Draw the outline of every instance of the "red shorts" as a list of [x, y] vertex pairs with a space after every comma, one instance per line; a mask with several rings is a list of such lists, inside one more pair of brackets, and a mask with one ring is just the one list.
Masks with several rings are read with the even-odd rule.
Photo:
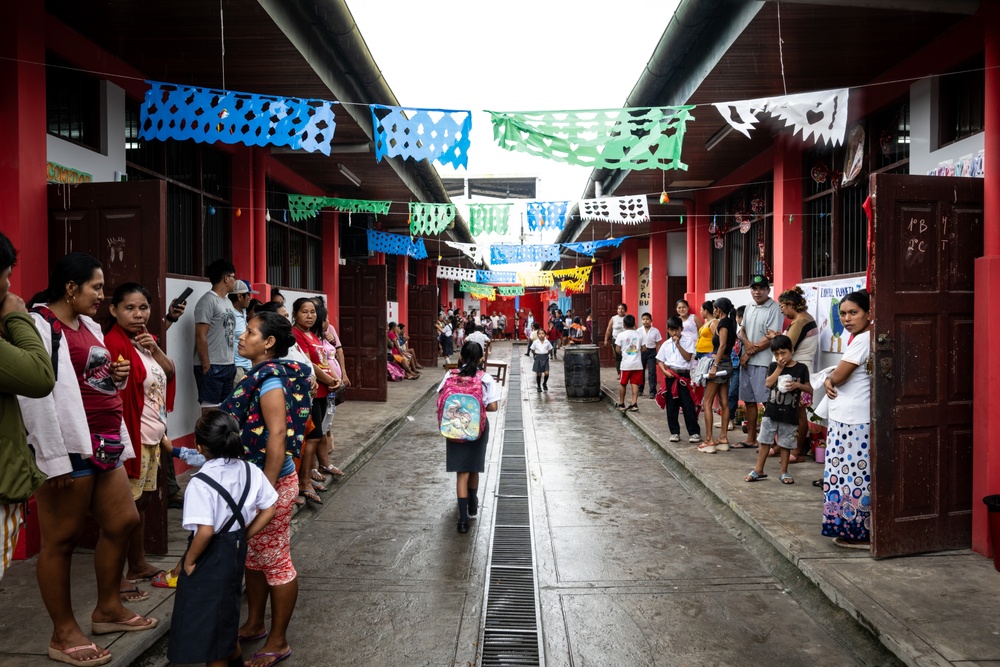
[[635, 385], [639, 385], [643, 384], [643, 370], [622, 370], [621, 373], [620, 384], [623, 386], [630, 384]]

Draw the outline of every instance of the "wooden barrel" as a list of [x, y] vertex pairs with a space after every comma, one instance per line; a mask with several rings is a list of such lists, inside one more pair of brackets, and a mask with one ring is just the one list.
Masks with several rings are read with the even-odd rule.
[[564, 348], [564, 366], [565, 388], [567, 400], [574, 402], [593, 402], [601, 400], [600, 368], [599, 350], [597, 345], [580, 344]]

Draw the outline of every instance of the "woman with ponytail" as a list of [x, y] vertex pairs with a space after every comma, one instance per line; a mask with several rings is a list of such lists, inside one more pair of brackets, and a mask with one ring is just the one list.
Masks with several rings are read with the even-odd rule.
[[[246, 331], [239, 338], [238, 352], [254, 365], [220, 407], [237, 419], [246, 460], [261, 469], [278, 494], [275, 517], [248, 544], [245, 573], [249, 617], [239, 629], [239, 639], [244, 640], [267, 638], [264, 644], [248, 664], [252, 667], [263, 667], [275, 664], [291, 655], [286, 633], [297, 599], [298, 588], [297, 575], [290, 554], [290, 523], [299, 488], [293, 457], [301, 455], [306, 426], [311, 410], [311, 365], [284, 359], [295, 342], [291, 324], [282, 316], [273, 312], [260, 312], [248, 322]], [[269, 631], [265, 626], [265, 614], [268, 598], [271, 602], [271, 625]]]
[[195, 439], [198, 451], [207, 459], [199, 473], [193, 476], [186, 489], [183, 513], [183, 527], [191, 532], [178, 581], [167, 659], [175, 663], [201, 663], [221, 667], [243, 664], [238, 635], [243, 580], [248, 539], [253, 538], [275, 515], [278, 495], [259, 468], [241, 459], [244, 451], [239, 425], [235, 418], [217, 409], [206, 411], [195, 426]]

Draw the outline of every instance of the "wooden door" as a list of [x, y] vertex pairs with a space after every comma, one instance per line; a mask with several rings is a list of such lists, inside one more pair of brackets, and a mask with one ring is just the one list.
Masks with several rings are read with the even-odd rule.
[[372, 401], [387, 401], [387, 390], [386, 344], [387, 338], [387, 297], [386, 267], [382, 265], [348, 266], [340, 266], [340, 334], [349, 378], [352, 384], [347, 393], [348, 400]]
[[[96, 317], [106, 330], [112, 325], [108, 305], [115, 288], [126, 281], [140, 282], [151, 293], [151, 317], [147, 326], [165, 348], [162, 315], [166, 312], [165, 291], [166, 265], [166, 185], [164, 181], [150, 180], [124, 183], [97, 183], [68, 186], [48, 185], [49, 245], [50, 265], [70, 252], [86, 252], [102, 262], [105, 281], [105, 298]], [[167, 554], [168, 534], [165, 473], [161, 470], [156, 493], [145, 511], [145, 551], [150, 554]], [[82, 545], [89, 547], [96, 545], [99, 529], [92, 518], [88, 518]]]
[[591, 293], [583, 293], [581, 294], [573, 294], [571, 297], [571, 309], [574, 317], [579, 316], [581, 319], [581, 324], [586, 325], [586, 309], [591, 307]]
[[438, 337], [435, 331], [435, 323], [439, 312], [438, 303], [438, 285], [409, 285], [409, 307], [408, 316], [407, 333], [409, 337], [409, 347], [416, 355], [418, 361], [423, 365], [429, 367], [436, 367], [438, 362]]
[[[166, 183], [160, 179], [119, 183], [93, 183], [70, 186], [48, 185], [50, 265], [70, 252], [85, 252], [94, 256], [102, 263], [105, 280], [105, 298], [96, 316], [107, 331], [112, 323], [108, 309], [111, 295], [118, 285], [131, 281], [138, 282], [148, 289], [152, 298], [151, 313], [166, 314], [165, 289], [166, 267]], [[165, 344], [162, 317], [151, 317], [147, 328]]]
[[[678, 300], [684, 299], [687, 286], [687, 276], [669, 276], [666, 281], [667, 297], [667, 318], [676, 315], [676, 304]], [[665, 330], [665, 322], [664, 324], [664, 332]]]
[[620, 285], [591, 285], [591, 296], [593, 324], [595, 339], [599, 344], [599, 354], [602, 367], [615, 367], [614, 345], [612, 340], [609, 345], [604, 345], [605, 333], [611, 317], [617, 314], [617, 308], [622, 299], [622, 290]]
[[969, 360], [974, 358], [974, 306], [974, 259], [983, 253], [983, 181], [979, 179], [889, 175], [871, 176], [873, 211], [871, 289], [873, 293], [872, 482], [872, 553], [876, 558], [948, 549], [967, 548], [971, 545], [972, 431], [973, 374]]

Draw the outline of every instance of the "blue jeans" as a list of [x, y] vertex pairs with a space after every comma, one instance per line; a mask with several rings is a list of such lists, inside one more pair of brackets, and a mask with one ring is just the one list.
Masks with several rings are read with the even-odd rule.
[[[734, 364], [734, 369], [730, 380], [728, 400], [729, 402], [729, 414], [731, 420], [735, 420], [739, 399], [739, 390], [740, 368], [738, 364]], [[723, 425], [724, 430], [729, 425]]]

